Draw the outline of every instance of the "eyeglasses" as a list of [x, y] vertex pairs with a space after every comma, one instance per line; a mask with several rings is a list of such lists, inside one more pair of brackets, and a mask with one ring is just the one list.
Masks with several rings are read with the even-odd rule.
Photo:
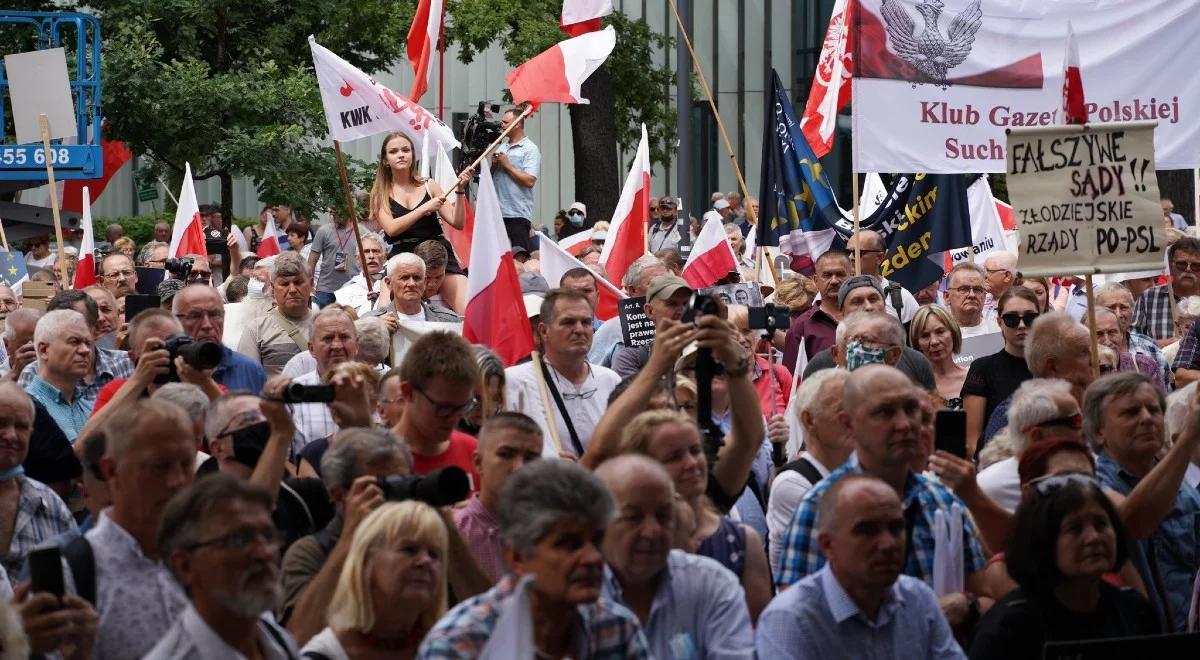
[[1073, 484], [1083, 487], [1099, 487], [1099, 483], [1094, 476], [1081, 473], [1067, 473], [1063, 474], [1047, 475], [1030, 480], [1029, 484], [1035, 488], [1037, 493], [1042, 496], [1047, 496], [1063, 488]]
[[1200, 262], [1188, 261], [1176, 261], [1172, 263], [1174, 268], [1179, 271], [1196, 272], [1200, 272]]
[[[875, 250], [861, 249], [858, 251], [860, 256], [865, 256], [873, 254], [884, 254], [886, 250]], [[855, 253], [852, 251], [849, 252], [849, 257], [851, 261], [855, 261]]]
[[207, 281], [211, 279], [212, 273], [209, 271], [202, 271], [192, 270], [188, 276], [188, 281]]
[[1032, 425], [1024, 430], [1027, 432], [1035, 428], [1042, 428], [1063, 427], [1079, 431], [1082, 427], [1082, 416], [1079, 412], [1074, 414], [1051, 419]]
[[847, 344], [852, 342], [856, 342], [868, 349], [882, 349], [887, 351], [900, 348], [898, 345], [884, 342], [880, 342], [868, 337], [852, 337], [847, 340]]
[[229, 435], [242, 428], [265, 420], [265, 418], [260, 410], [248, 410], [233, 417], [226, 425], [213, 439], [218, 439]]
[[247, 549], [254, 543], [260, 541], [265, 545], [275, 547], [279, 546], [282, 541], [282, 534], [275, 527], [263, 527], [259, 528], [245, 528], [228, 533], [209, 540], [194, 543], [189, 546], [192, 550], [207, 546], [213, 546], [221, 549], [239, 551]]
[[135, 275], [135, 271], [131, 270], [123, 270], [110, 273], [103, 274], [103, 278], [107, 280], [127, 279], [131, 278]]
[[214, 321], [219, 321], [223, 320], [225, 313], [223, 309], [217, 309], [213, 310], [197, 310], [189, 312], [186, 314], [176, 314], [177, 319], [184, 322], [201, 322], [205, 317]]
[[950, 291], [956, 292], [960, 295], [965, 296], [972, 294], [982, 297], [986, 293], [986, 289], [981, 286], [960, 286], [960, 287], [948, 289]]
[[596, 394], [597, 390], [598, 389], [594, 388], [593, 389], [576, 392], [572, 393], [573, 392], [562, 391], [561, 394], [564, 400], [570, 401], [571, 400], [585, 400], [589, 399]]
[[414, 387], [413, 389], [419, 393], [434, 409], [434, 415], [444, 418], [459, 415], [464, 415], [473, 410], [477, 403], [477, 399], [473, 399], [465, 404], [453, 404], [441, 403], [434, 400], [425, 393], [422, 389]]
[[1032, 324], [1038, 317], [1040, 313], [1032, 312], [1020, 313], [1013, 312], [1000, 315], [1000, 319], [1006, 327], [1016, 329], [1022, 322], [1026, 328], [1030, 328]]

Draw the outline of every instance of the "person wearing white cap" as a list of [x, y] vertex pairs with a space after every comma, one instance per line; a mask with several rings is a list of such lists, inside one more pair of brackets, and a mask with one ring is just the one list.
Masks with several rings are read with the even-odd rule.
[[586, 223], [588, 214], [586, 205], [577, 201], [572, 203], [568, 209], [567, 216], [568, 222], [575, 228], [583, 227]]

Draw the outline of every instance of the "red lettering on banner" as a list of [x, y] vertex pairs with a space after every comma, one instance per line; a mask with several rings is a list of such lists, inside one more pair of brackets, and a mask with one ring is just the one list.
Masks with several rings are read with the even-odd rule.
[[965, 160], [1005, 160], [1004, 145], [991, 138], [985, 143], [974, 144], [970, 143], [962, 143], [956, 138], [952, 137], [945, 140], [945, 153], [947, 158]]

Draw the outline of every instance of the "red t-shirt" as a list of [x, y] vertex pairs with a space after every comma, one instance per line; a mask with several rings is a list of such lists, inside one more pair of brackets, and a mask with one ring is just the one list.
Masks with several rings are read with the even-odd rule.
[[[128, 379], [119, 378], [113, 380], [101, 388], [97, 395], [91, 415], [95, 415], [101, 409], [108, 404], [118, 390], [126, 383]], [[218, 383], [217, 387], [222, 393], [226, 393], [228, 389]]]
[[478, 491], [479, 483], [479, 477], [473, 466], [473, 456], [477, 446], [477, 438], [454, 429], [451, 434], [449, 440], [449, 445], [445, 451], [440, 454], [433, 456], [423, 455], [412, 450], [413, 468], [416, 474], [424, 475], [437, 468], [453, 465], [466, 471], [470, 480], [472, 496]]

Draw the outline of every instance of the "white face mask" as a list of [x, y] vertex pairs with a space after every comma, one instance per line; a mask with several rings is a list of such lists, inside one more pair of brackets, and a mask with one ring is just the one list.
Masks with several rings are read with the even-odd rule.
[[250, 279], [248, 283], [248, 295], [255, 297], [263, 297], [265, 289], [265, 284], [256, 279]]

